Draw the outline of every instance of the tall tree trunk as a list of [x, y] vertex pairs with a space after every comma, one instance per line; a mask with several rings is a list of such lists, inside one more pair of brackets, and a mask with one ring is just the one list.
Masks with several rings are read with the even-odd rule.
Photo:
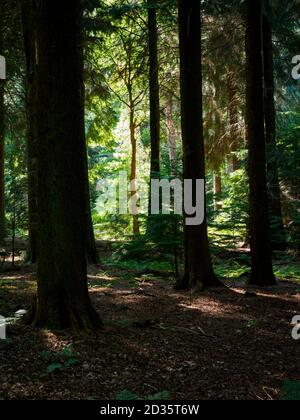
[[177, 158], [176, 135], [176, 130], [174, 122], [173, 111], [173, 98], [172, 94], [169, 94], [167, 101], [165, 114], [166, 116], [166, 122], [168, 142], [169, 155], [170, 165], [170, 173], [171, 177], [176, 177], [177, 175], [177, 170], [176, 166], [177, 162]]
[[237, 154], [239, 150], [238, 126], [239, 120], [237, 101], [238, 92], [236, 84], [234, 80], [233, 81], [234, 74], [230, 74], [228, 81], [229, 104], [228, 108], [229, 112], [230, 134], [231, 149], [232, 157], [232, 171], [234, 172], [239, 169], [239, 160]]
[[[0, 244], [4, 244], [5, 238], [5, 106], [4, 102], [5, 84], [5, 80], [0, 79]], [[0, 55], [5, 55], [3, 54], [4, 48], [4, 41], [3, 26], [0, 30]], [[1, 17], [3, 7], [2, 2], [0, 5], [0, 15]]]
[[[4, 94], [4, 80], [0, 80], [0, 244], [4, 244], [5, 238], [5, 179], [4, 175], [5, 175], [4, 171], [5, 163], [5, 117]], [[0, 44], [0, 55], [2, 51]], [[1, 39], [0, 42], [1, 45]]]
[[35, 322], [35, 326], [56, 329], [70, 328], [75, 331], [94, 331], [101, 326], [101, 322], [89, 299], [87, 283], [86, 253], [87, 211], [86, 195], [84, 114], [82, 94], [83, 58], [82, 49], [80, 0], [67, 0], [63, 2], [56, 0], [36, 0], [38, 14], [37, 19], [36, 44], [37, 52], [36, 93], [36, 115], [38, 186], [38, 245], [37, 249], [38, 271], [38, 289]]
[[[196, 180], [205, 179], [205, 163], [203, 129], [203, 123], [202, 116], [203, 112], [202, 99], [202, 69], [201, 46], [201, 9], [199, 0], [179, 0], [179, 26], [181, 82], [181, 112], [183, 145], [184, 167], [184, 179], [190, 179], [194, 181], [193, 193], [194, 197], [196, 193]], [[207, 287], [219, 285], [219, 282], [214, 272], [209, 247], [206, 216], [204, 223], [198, 226], [187, 226], [185, 222], [185, 273], [183, 279], [177, 286], [182, 289], [190, 288], [196, 290], [202, 290]], [[184, 218], [186, 222], [187, 214]]]
[[[170, 171], [170, 178], [173, 179], [177, 178], [178, 174], [177, 167], [177, 158], [176, 135], [176, 130], [174, 122], [173, 109], [173, 96], [170, 92], [167, 99], [165, 114], [166, 119], [167, 135], [168, 147], [169, 151]], [[178, 245], [179, 229], [178, 216], [174, 214], [173, 226], [173, 230], [174, 246], [173, 250], [174, 256], [174, 274], [176, 279], [180, 278], [179, 277], [179, 264]], [[174, 210], [174, 193], [173, 189], [171, 193], [172, 203], [172, 210]]]
[[[87, 248], [86, 249], [87, 261], [92, 264], [98, 264], [99, 260], [95, 237], [92, 217], [91, 210], [90, 196], [89, 177], [87, 150], [86, 142], [84, 142], [84, 151], [83, 149], [84, 157], [84, 161], [85, 183], [85, 196], [82, 198], [86, 200], [86, 223], [87, 229], [86, 233], [87, 237], [86, 240], [86, 244]], [[84, 108], [85, 101], [84, 103], [85, 94], [84, 83], [82, 83], [82, 101], [83, 99], [82, 107]]]
[[34, 0], [23, 0], [21, 3], [21, 9], [23, 32], [25, 57], [26, 61], [26, 104], [27, 126], [27, 149], [28, 183], [28, 207], [29, 229], [29, 244], [27, 252], [27, 261], [33, 264], [37, 262], [37, 226], [38, 220], [37, 197], [37, 148], [35, 126], [36, 111], [35, 106], [36, 94], [35, 89], [36, 85], [35, 81], [36, 73], [36, 53], [35, 36], [36, 14]]
[[151, 236], [157, 231], [157, 224], [159, 220], [156, 215], [151, 215], [151, 201], [152, 195], [151, 184], [151, 180], [160, 178], [160, 103], [159, 80], [158, 53], [158, 38], [157, 17], [157, 13], [156, 9], [157, 5], [156, 1], [148, 0], [148, 38], [149, 60], [149, 89], [150, 111], [150, 134], [151, 146], [150, 169], [149, 207], [147, 225], [147, 234]]
[[131, 161], [131, 168], [130, 181], [131, 185], [130, 192], [131, 210], [133, 219], [133, 233], [134, 237], [138, 237], [140, 235], [140, 231], [138, 215], [138, 209], [136, 200], [137, 192], [136, 184], [137, 172], [137, 150], [136, 133], [136, 129], [134, 113], [134, 107], [131, 107], [130, 112], [130, 137], [132, 150]]
[[246, 43], [247, 69], [247, 98], [246, 102], [249, 145], [249, 166], [250, 188], [250, 211], [252, 266], [250, 283], [254, 285], [274, 285], [276, 281], [273, 273], [268, 204], [267, 182], [266, 169], [266, 148], [264, 124], [263, 70], [262, 55], [262, 0], [247, 0], [247, 20]]
[[286, 234], [284, 229], [280, 187], [277, 154], [274, 159], [274, 152], [276, 155], [276, 112], [274, 96], [275, 92], [274, 67], [272, 33], [272, 27], [268, 16], [263, 15], [263, 47], [264, 67], [265, 101], [265, 121], [266, 139], [268, 151], [271, 155], [267, 161], [267, 170], [269, 189], [269, 205], [272, 224], [271, 234], [272, 246], [274, 250], [283, 250], [287, 248]]
[[222, 209], [221, 199], [222, 191], [222, 176], [220, 172], [214, 176], [214, 186], [215, 204], [215, 211], [218, 211]]
[[157, 20], [156, 5], [153, 0], [148, 0], [148, 34], [149, 56], [149, 64], [150, 72], [149, 76], [150, 88], [150, 122], [151, 144], [151, 179], [159, 178], [160, 170], [160, 108], [159, 85], [158, 49], [158, 39]]

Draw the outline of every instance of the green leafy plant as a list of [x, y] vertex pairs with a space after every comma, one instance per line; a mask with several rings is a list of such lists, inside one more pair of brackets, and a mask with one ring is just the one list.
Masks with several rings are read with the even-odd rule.
[[116, 399], [120, 401], [129, 401], [138, 400], [138, 396], [133, 393], [132, 392], [127, 390], [123, 390], [117, 395]]
[[52, 363], [47, 366], [46, 370], [48, 374], [52, 374], [63, 369], [78, 365], [80, 360], [75, 356], [79, 356], [73, 351], [73, 345], [69, 344], [60, 352], [56, 354], [56, 353], [45, 351], [40, 353], [41, 357], [47, 361], [54, 360]]
[[62, 369], [63, 367], [64, 366], [60, 363], [54, 363], [50, 364], [47, 368], [47, 370], [46, 368], [48, 374], [51, 374], [57, 371]]

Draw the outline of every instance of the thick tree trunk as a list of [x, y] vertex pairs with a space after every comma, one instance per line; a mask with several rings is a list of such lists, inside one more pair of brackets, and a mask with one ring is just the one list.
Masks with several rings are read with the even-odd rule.
[[38, 14], [37, 19], [36, 43], [38, 64], [36, 75], [36, 117], [38, 185], [38, 245], [37, 249], [38, 271], [38, 291], [35, 318], [35, 326], [56, 329], [69, 328], [78, 332], [88, 332], [95, 331], [101, 326], [101, 322], [89, 299], [87, 284], [86, 259], [87, 205], [85, 198], [86, 194], [84, 117], [82, 81], [83, 69], [82, 42], [80, 34], [81, 17], [80, 0], [67, 0], [63, 2], [56, 0], [36, 0]]
[[[190, 179], [194, 181], [194, 189], [193, 194], [195, 197], [196, 191], [196, 180], [205, 179], [205, 165], [202, 111], [202, 70], [201, 47], [201, 13], [199, 0], [179, 0], [179, 23], [181, 82], [181, 111], [183, 144], [184, 166], [184, 179]], [[214, 272], [209, 247], [206, 217], [204, 223], [198, 226], [189, 226], [185, 225], [185, 273], [183, 279], [177, 286], [182, 289], [190, 288], [196, 290], [202, 290], [210, 286], [216, 286], [220, 284]]]
[[24, 47], [26, 63], [26, 103], [27, 125], [27, 155], [28, 177], [28, 207], [29, 229], [29, 244], [27, 252], [27, 262], [34, 264], [37, 260], [37, 224], [38, 220], [37, 197], [37, 148], [35, 128], [36, 109], [35, 108], [36, 94], [35, 90], [36, 62], [36, 52], [35, 37], [36, 13], [34, 0], [23, 0], [21, 3], [21, 10], [23, 29]]
[[252, 266], [250, 283], [254, 285], [270, 285], [277, 284], [273, 273], [268, 204], [267, 182], [266, 171], [266, 148], [264, 124], [263, 70], [262, 55], [262, 0], [247, 0], [247, 22], [246, 45], [247, 67], [247, 98], [246, 102], [247, 110], [247, 118], [249, 146], [249, 167], [250, 189], [250, 213]]
[[264, 14], [263, 19], [263, 46], [264, 68], [265, 100], [265, 121], [266, 139], [268, 151], [271, 155], [267, 161], [267, 170], [269, 190], [269, 205], [272, 224], [271, 234], [272, 246], [274, 250], [283, 250], [287, 248], [286, 234], [284, 229], [282, 208], [281, 201], [281, 194], [279, 180], [278, 164], [277, 157], [274, 158], [274, 152], [276, 155], [276, 112], [274, 96], [275, 92], [274, 70], [273, 55], [272, 28], [268, 17]]
[[131, 159], [131, 167], [130, 180], [131, 186], [130, 191], [131, 209], [133, 221], [133, 237], [140, 237], [140, 231], [138, 215], [138, 209], [136, 200], [137, 192], [136, 184], [137, 172], [137, 151], [136, 132], [136, 128], [134, 114], [134, 109], [135, 108], [131, 107], [130, 112], [130, 137], [132, 150]]

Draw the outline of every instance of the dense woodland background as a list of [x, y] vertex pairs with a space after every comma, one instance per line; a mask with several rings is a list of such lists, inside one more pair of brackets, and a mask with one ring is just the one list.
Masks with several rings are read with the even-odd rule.
[[[20, 308], [27, 311], [24, 325], [11, 327], [33, 334], [32, 326], [46, 330], [94, 334], [110, 327], [118, 338], [119, 328], [140, 328], [137, 347], [149, 339], [154, 349], [159, 347], [159, 334], [171, 327], [169, 340], [185, 347], [184, 334], [191, 334], [189, 351], [202, 353], [204, 360], [193, 360], [187, 369], [201, 369], [215, 349], [201, 352], [194, 341], [225, 333], [235, 344], [225, 342], [226, 349], [236, 346], [234, 334], [242, 329], [238, 322], [246, 323], [246, 332], [238, 346], [245, 346], [255, 336], [252, 358], [255, 366], [247, 389], [223, 382], [224, 390], [195, 387], [195, 393], [182, 391], [187, 381], [137, 388], [124, 380], [123, 397], [145, 397], [167, 389], [158, 398], [279, 398], [284, 380], [298, 381], [299, 376], [285, 360], [297, 350], [290, 344], [283, 358], [291, 316], [299, 313], [300, 175], [300, 85], [292, 76], [292, 58], [300, 54], [299, 3], [294, 0], [229, 0], [156, 0], [52, 0], [0, 0], [0, 53], [7, 61], [7, 80], [0, 80], [0, 240], [1, 244], [0, 313], [9, 318]], [[127, 172], [133, 187], [127, 198], [133, 201], [140, 181], [148, 185], [145, 195], [150, 195], [150, 179], [206, 179], [206, 219], [201, 226], [186, 227], [184, 217], [172, 214], [148, 215], [148, 207], [134, 215], [113, 214], [102, 199], [101, 179], [115, 186], [121, 173]], [[122, 389], [116, 389], [115, 378], [99, 393], [95, 385], [86, 396], [80, 388], [58, 395], [48, 390], [37, 392], [35, 386], [27, 392], [11, 385], [14, 380], [8, 378], [2, 385], [4, 398], [21, 397], [38, 398], [49, 393], [53, 397], [114, 398]], [[41, 355], [41, 362], [48, 360], [49, 381], [56, 381], [51, 375], [81, 363], [74, 355], [73, 341], [48, 336], [47, 345], [61, 349], [56, 361], [51, 350]], [[217, 323], [204, 322], [211, 333], [196, 328], [199, 313], [175, 312], [182, 299], [200, 310], [204, 317], [215, 317]], [[260, 330], [261, 322], [267, 322], [271, 330], [274, 322], [263, 317], [265, 311], [275, 316], [282, 329], [268, 343]], [[257, 361], [269, 354], [268, 346], [274, 350], [269, 381], [266, 386]], [[100, 363], [113, 367], [112, 355], [120, 343], [104, 343], [111, 352]], [[236, 359], [231, 366], [241, 384], [243, 374]], [[112, 290], [122, 293], [128, 293], [118, 303], [113, 303]], [[129, 310], [125, 318], [114, 312], [119, 304]], [[209, 368], [206, 377], [217, 383], [213, 368]], [[148, 303], [139, 301], [139, 297], [156, 301], [150, 309]], [[227, 319], [229, 307], [234, 308], [235, 316]], [[92, 369], [92, 362], [88, 361], [83, 369]], [[166, 326], [167, 320], [173, 320], [174, 327]], [[144, 361], [135, 368], [141, 373]]]

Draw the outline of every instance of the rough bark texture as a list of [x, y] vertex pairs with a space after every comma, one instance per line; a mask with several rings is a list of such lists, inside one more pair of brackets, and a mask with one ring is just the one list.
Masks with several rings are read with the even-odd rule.
[[35, 108], [36, 94], [35, 95], [36, 59], [35, 30], [36, 24], [36, 10], [34, 0], [23, 0], [21, 3], [21, 9], [24, 44], [24, 48], [26, 63], [26, 104], [27, 126], [27, 155], [28, 177], [28, 207], [29, 229], [29, 244], [27, 252], [27, 262], [34, 264], [37, 260], [37, 225], [38, 219], [37, 196], [37, 148], [35, 128], [35, 124], [36, 112]]
[[268, 204], [267, 182], [266, 171], [266, 148], [264, 124], [263, 70], [262, 55], [262, 4], [261, 0], [247, 0], [247, 30], [246, 37], [247, 75], [247, 97], [246, 101], [249, 150], [249, 169], [250, 191], [250, 212], [252, 265], [251, 276], [250, 283], [258, 285], [273, 285], [276, 281], [273, 273]]
[[263, 15], [263, 44], [265, 101], [265, 123], [267, 150], [271, 155], [267, 162], [267, 174], [269, 189], [269, 205], [272, 224], [271, 234], [272, 246], [273, 250], [283, 250], [287, 248], [286, 234], [284, 229], [282, 208], [281, 201], [281, 194], [279, 180], [278, 162], [276, 155], [276, 112], [274, 95], [275, 93], [274, 68], [272, 33], [272, 28], [269, 16]]
[[37, 11], [36, 34], [37, 61], [36, 84], [36, 119], [38, 186], [37, 190], [39, 215], [38, 220], [38, 290], [35, 320], [35, 326], [55, 329], [70, 328], [78, 332], [95, 331], [102, 323], [90, 302], [87, 285], [86, 260], [87, 205], [86, 201], [85, 152], [84, 118], [82, 81], [83, 63], [80, 29], [81, 19], [80, 0], [67, 0], [63, 2], [56, 0], [36, 0]]
[[[204, 149], [202, 110], [202, 70], [201, 66], [202, 62], [201, 55], [201, 18], [200, 1], [196, 0], [179, 0], [179, 26], [180, 48], [181, 78], [181, 111], [183, 144], [184, 166], [184, 178], [195, 180], [205, 178]], [[197, 290], [202, 290], [207, 287], [219, 285], [219, 283], [213, 269], [209, 246], [207, 230], [207, 220], [200, 226], [185, 226], [185, 273], [183, 279], [178, 286], [180, 288], [189, 288]]]

